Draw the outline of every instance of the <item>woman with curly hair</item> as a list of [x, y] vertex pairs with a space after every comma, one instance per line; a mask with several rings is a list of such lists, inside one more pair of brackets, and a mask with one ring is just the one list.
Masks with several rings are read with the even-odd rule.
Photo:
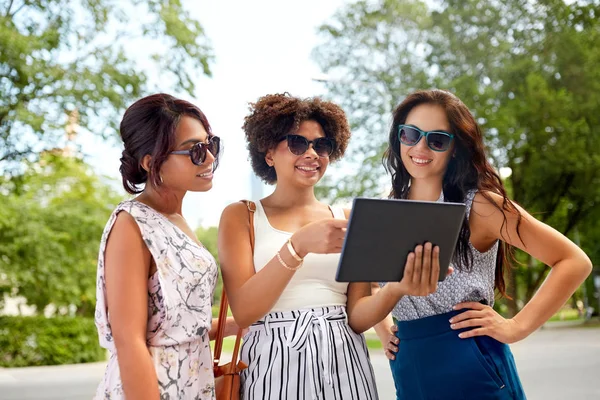
[[232, 204], [225, 209], [221, 217], [218, 246], [224, 283], [235, 320], [242, 327], [251, 326], [241, 349], [241, 360], [250, 366], [242, 372], [242, 399], [377, 399], [377, 394], [373, 372], [363, 335], [355, 333], [348, 324], [346, 314], [348, 284], [336, 282], [334, 276], [345, 234], [346, 216], [343, 209], [322, 203], [315, 197], [314, 186], [323, 177], [329, 164], [343, 156], [350, 137], [349, 127], [343, 110], [338, 105], [315, 98], [301, 99], [285, 94], [263, 96], [253, 104], [243, 126], [254, 171], [264, 182], [277, 185], [272, 195], [255, 202], [254, 225], [254, 249], [251, 244], [248, 208], [242, 203]]
[[[224, 283], [236, 322], [242, 327], [251, 326], [244, 340], [241, 359], [250, 366], [242, 372], [242, 399], [378, 399], [376, 387], [363, 332], [381, 321], [369, 310], [387, 297], [399, 298], [395, 291], [413, 294], [428, 293], [438, 274], [426, 282], [412, 274], [415, 257], [409, 260], [403, 281], [390, 284], [372, 296], [370, 283], [341, 283], [334, 280], [344, 239], [349, 211], [322, 203], [315, 197], [314, 186], [323, 176], [329, 164], [343, 156], [350, 137], [349, 127], [343, 110], [335, 104], [315, 98], [303, 100], [284, 94], [262, 96], [252, 107], [244, 125], [252, 165], [256, 174], [266, 182], [277, 185], [273, 194], [256, 202], [253, 229], [255, 240], [252, 248], [248, 210], [243, 203], [232, 204], [225, 209], [220, 222], [218, 247]], [[430, 254], [430, 261], [439, 266], [439, 260]]]
[[[453, 259], [455, 272], [440, 283], [434, 293], [422, 298], [405, 293], [395, 301], [372, 308], [372, 313], [382, 316], [392, 311], [396, 324], [388, 346], [397, 355], [389, 356], [398, 399], [421, 400], [436, 398], [451, 400], [526, 399], [508, 344], [524, 339], [551, 317], [569, 298], [591, 272], [591, 262], [584, 252], [563, 235], [536, 219], [508, 198], [502, 181], [486, 158], [482, 133], [473, 116], [463, 102], [451, 93], [440, 90], [425, 90], [410, 94], [395, 110], [384, 160], [392, 176], [391, 198], [412, 200], [465, 203], [467, 210]], [[553, 268], [542, 287], [524, 308], [512, 318], [506, 319], [493, 310], [495, 289], [501, 294], [505, 293], [504, 268], [511, 263], [507, 257], [514, 245]], [[422, 251], [432, 251], [427, 244]]]

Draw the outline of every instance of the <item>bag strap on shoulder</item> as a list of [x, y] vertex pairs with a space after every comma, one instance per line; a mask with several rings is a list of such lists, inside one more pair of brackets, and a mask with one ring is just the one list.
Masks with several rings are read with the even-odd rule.
[[[228, 300], [225, 290], [223, 289], [221, 297], [217, 329], [217, 334], [215, 339], [214, 356], [214, 368], [219, 365], [221, 355], [228, 309]], [[253, 252], [254, 250], [254, 213], [256, 210], [256, 205], [254, 202], [247, 200], [240, 200], [248, 207], [249, 221], [249, 229], [250, 241]], [[241, 339], [242, 330], [240, 329], [237, 334], [236, 340], [228, 373], [234, 373], [237, 365], [237, 361]]]

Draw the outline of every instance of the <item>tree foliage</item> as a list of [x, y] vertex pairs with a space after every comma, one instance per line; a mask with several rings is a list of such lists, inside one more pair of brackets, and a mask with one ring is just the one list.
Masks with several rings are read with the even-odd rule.
[[0, 291], [13, 296], [22, 296], [41, 313], [50, 304], [56, 305], [58, 314], [71, 314], [74, 310], [78, 315], [92, 316], [95, 302], [95, 285], [98, 248], [102, 232], [110, 214], [120, 199], [109, 185], [93, 173], [81, 160], [54, 153], [45, 153], [38, 162], [30, 164], [26, 173], [0, 182], [0, 199], [2, 203], [0, 210]]
[[[217, 245], [218, 233], [218, 227], [199, 227], [195, 232], [198, 239], [206, 248], [216, 260], [219, 266], [218, 255], [218, 249]], [[223, 284], [222, 279], [220, 272], [219, 273], [218, 278], [213, 296], [213, 305], [218, 305], [220, 300], [223, 288]]]
[[[48, 0], [40, 1], [18, 0], [0, 0], [0, 162], [35, 158], [36, 153], [56, 145], [63, 137], [68, 115], [77, 110], [80, 116], [79, 124], [93, 133], [108, 136], [114, 133], [124, 107], [148, 90], [163, 90], [172, 88], [193, 94], [195, 80], [199, 72], [210, 75], [211, 50], [200, 24], [183, 7], [181, 0], [136, 0], [129, 2], [114, 0]], [[148, 80], [148, 72], [153, 69], [160, 73], [160, 86], [156, 87]]]
[[[600, 229], [591, 217], [596, 214], [600, 200], [600, 152], [600, 135], [597, 131], [600, 117], [600, 71], [597, 67], [600, 57], [600, 2], [596, 0], [566, 2], [562, 0], [508, 1], [447, 0], [434, 2], [414, 0], [381, 0], [377, 1], [358, 1], [349, 5], [320, 29], [324, 41], [315, 51], [315, 57], [321, 67], [332, 79], [326, 84], [332, 99], [339, 102], [349, 114], [354, 133], [350, 153], [350, 173], [333, 185], [325, 184], [320, 191], [331, 199], [361, 195], [379, 196], [389, 190], [389, 180], [380, 164], [382, 147], [386, 142], [392, 108], [414, 89], [433, 87], [449, 89], [461, 98], [473, 112], [484, 132], [491, 160], [497, 168], [508, 167], [513, 171], [506, 181], [512, 198], [540, 219], [567, 235], [572, 235], [576, 226], [583, 233], [582, 245], [586, 251], [597, 254], [592, 247], [600, 238]], [[513, 287], [523, 288], [516, 297], [527, 301], [544, 277], [548, 267], [523, 259], [530, 268], [519, 268]]]

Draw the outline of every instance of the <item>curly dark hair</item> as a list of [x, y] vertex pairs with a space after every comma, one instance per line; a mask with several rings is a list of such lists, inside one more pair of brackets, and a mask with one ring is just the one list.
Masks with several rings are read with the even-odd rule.
[[336, 148], [329, 158], [333, 162], [342, 157], [347, 147], [351, 134], [346, 116], [342, 108], [335, 104], [316, 97], [303, 99], [291, 96], [288, 92], [282, 94], [271, 94], [260, 97], [256, 103], [250, 103], [250, 114], [246, 116], [242, 128], [245, 133], [252, 167], [257, 176], [269, 184], [274, 184], [277, 180], [275, 169], [267, 165], [265, 158], [267, 151], [274, 148], [279, 144], [280, 138], [296, 130], [301, 122], [309, 120], [319, 122], [326, 136], [335, 140]]

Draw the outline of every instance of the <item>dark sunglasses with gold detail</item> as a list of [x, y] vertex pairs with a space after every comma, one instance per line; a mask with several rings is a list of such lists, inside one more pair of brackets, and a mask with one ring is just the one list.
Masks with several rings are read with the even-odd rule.
[[200, 142], [194, 144], [190, 149], [186, 150], [179, 150], [173, 151], [169, 154], [182, 155], [189, 155], [192, 163], [199, 166], [203, 164], [206, 158], [208, 150], [216, 159], [220, 151], [220, 138], [217, 136], [211, 136], [206, 143]]

